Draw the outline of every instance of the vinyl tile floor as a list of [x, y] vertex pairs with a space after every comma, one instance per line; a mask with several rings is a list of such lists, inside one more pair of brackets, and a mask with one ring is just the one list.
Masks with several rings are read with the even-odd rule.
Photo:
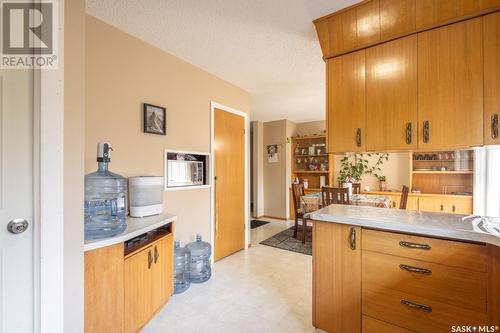
[[265, 219], [272, 222], [252, 230], [252, 245], [248, 250], [239, 252], [219, 261], [214, 265], [212, 278], [204, 284], [192, 284], [188, 290], [181, 294], [172, 296], [167, 304], [142, 331], [159, 333], [176, 332], [223, 332], [249, 333], [254, 332], [316, 332], [312, 325], [312, 257], [259, 244], [259, 242], [287, 228], [286, 222]]

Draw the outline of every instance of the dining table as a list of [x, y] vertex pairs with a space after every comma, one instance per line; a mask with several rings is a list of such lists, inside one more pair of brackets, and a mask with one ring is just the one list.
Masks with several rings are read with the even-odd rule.
[[[349, 197], [349, 204], [352, 205], [367, 206], [385, 208], [390, 208], [392, 202], [389, 196], [370, 194], [354, 194]], [[302, 204], [304, 204], [307, 212], [312, 212], [322, 208], [321, 192], [316, 192], [314, 193], [309, 193], [301, 197]]]

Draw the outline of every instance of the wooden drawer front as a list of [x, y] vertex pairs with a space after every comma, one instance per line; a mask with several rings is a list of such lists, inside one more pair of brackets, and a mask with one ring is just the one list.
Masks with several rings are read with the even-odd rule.
[[363, 251], [362, 258], [362, 286], [367, 288], [376, 290], [380, 287], [395, 290], [433, 300], [462, 308], [486, 313], [487, 279], [487, 274], [483, 272], [472, 271], [448, 266], [368, 251]]
[[[485, 272], [487, 263], [487, 253], [486, 246], [482, 245], [474, 244], [417, 236], [387, 232], [364, 229], [362, 231], [362, 249], [414, 259], [434, 263], [443, 264], [449, 266], [464, 268], [470, 270]], [[422, 245], [429, 249], [424, 249], [412, 247]]]
[[[395, 325], [422, 333], [427, 332], [451, 332], [451, 325], [486, 325], [486, 314], [450, 305], [436, 301], [402, 292], [384, 288], [379, 286], [363, 286], [362, 297], [362, 310], [363, 314]], [[425, 310], [416, 308], [417, 304], [429, 307]], [[412, 302], [414, 307], [402, 304], [404, 302]]]
[[365, 333], [411, 333], [415, 332], [381, 321], [364, 315], [362, 317], [362, 332]]

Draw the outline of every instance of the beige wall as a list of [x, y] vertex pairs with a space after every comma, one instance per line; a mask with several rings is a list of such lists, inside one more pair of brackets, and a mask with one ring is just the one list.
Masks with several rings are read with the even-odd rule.
[[[263, 173], [264, 179], [263, 183], [264, 187], [264, 214], [271, 217], [286, 218], [286, 210], [287, 206], [286, 199], [286, 187], [287, 177], [286, 178], [287, 158], [286, 128], [287, 120], [279, 120], [277, 121], [265, 122], [263, 125], [264, 134], [263, 135]], [[267, 155], [267, 145], [278, 144], [278, 163], [269, 163]]]
[[[94, 171], [96, 167], [95, 158], [97, 141], [108, 140], [114, 147], [110, 169], [115, 172], [127, 177], [141, 175], [163, 175], [163, 150], [168, 149], [210, 152], [210, 100], [215, 101], [246, 113], [250, 113], [250, 97], [248, 93], [237, 87], [113, 27], [93, 17], [87, 15], [86, 58], [86, 126], [85, 169], [86, 173]], [[197, 189], [191, 190], [166, 192], [164, 197], [165, 211], [177, 214], [176, 235], [183, 243], [194, 240], [196, 233], [201, 233], [206, 240], [210, 240], [210, 189]], [[142, 132], [142, 102], [165, 106], [167, 110], [167, 136], [146, 134]]]
[[83, 280], [84, 276], [83, 263], [83, 251], [84, 235], [83, 231], [84, 171], [85, 106], [85, 0], [75, 0], [64, 2], [64, 120], [64, 250], [64, 331], [70, 332], [83, 332]]
[[326, 121], [324, 120], [319, 120], [321, 121], [316, 121], [300, 123], [297, 123], [296, 126], [295, 130], [293, 134], [294, 136], [298, 135], [302, 135], [321, 134], [325, 131], [326, 127]]
[[[410, 152], [403, 152], [401, 153], [389, 153], [389, 160], [384, 163], [378, 173], [380, 175], [385, 175], [387, 178], [387, 189], [398, 191], [401, 191], [403, 185], [410, 186]], [[377, 179], [372, 175], [364, 175], [362, 181], [362, 190], [366, 185], [370, 185], [371, 191], [378, 191], [379, 187]], [[335, 155], [334, 160], [334, 178], [336, 182], [339, 174], [340, 164], [340, 160], [344, 155]], [[366, 158], [370, 161], [370, 165], [374, 165], [374, 160], [378, 159], [374, 156]]]

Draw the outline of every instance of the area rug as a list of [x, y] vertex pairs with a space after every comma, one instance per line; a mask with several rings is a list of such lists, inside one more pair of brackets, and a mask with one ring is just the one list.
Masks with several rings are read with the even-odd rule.
[[312, 255], [312, 227], [308, 226], [306, 232], [306, 242], [302, 244], [302, 228], [300, 225], [297, 238], [293, 238], [293, 227], [289, 228], [259, 243], [261, 244], [281, 249], [295, 252], [310, 255]]
[[251, 229], [254, 229], [266, 224], [270, 223], [269, 222], [260, 220], [251, 220]]

